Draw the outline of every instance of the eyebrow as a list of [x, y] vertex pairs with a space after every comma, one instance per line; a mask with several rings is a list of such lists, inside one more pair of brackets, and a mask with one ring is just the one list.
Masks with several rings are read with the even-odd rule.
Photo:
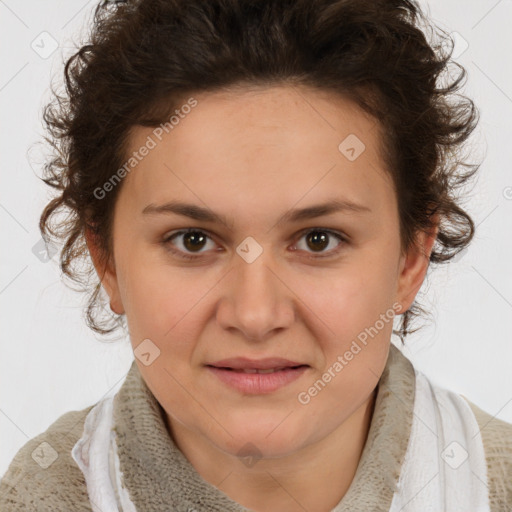
[[[335, 213], [343, 212], [352, 213], [367, 213], [372, 211], [366, 206], [348, 200], [334, 199], [327, 202], [303, 208], [290, 210], [280, 217], [276, 224], [280, 224], [284, 222], [296, 222], [315, 218]], [[142, 210], [142, 214], [146, 215], [151, 214], [176, 214], [188, 217], [195, 220], [206, 222], [217, 222], [228, 225], [226, 218], [206, 208], [197, 205], [175, 201], [171, 201], [161, 205], [149, 204]]]

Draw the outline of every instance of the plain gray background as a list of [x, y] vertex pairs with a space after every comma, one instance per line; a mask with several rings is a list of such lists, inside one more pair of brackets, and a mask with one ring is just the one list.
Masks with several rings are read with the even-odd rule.
[[[73, 1], [28, 1], [0, 0], [0, 47], [1, 51], [0, 102], [2, 121], [0, 125], [0, 226], [1, 240], [0, 267], [0, 379], [0, 432], [3, 448], [0, 454], [0, 476], [4, 473], [17, 450], [67, 411], [83, 409], [118, 389], [134, 358], [127, 338], [112, 344], [101, 343], [86, 326], [82, 317], [83, 297], [62, 285], [57, 256], [47, 262], [41, 261], [32, 251], [40, 240], [38, 224], [40, 214], [49, 197], [47, 187], [35, 176], [41, 174], [42, 154], [34, 146], [42, 136], [41, 108], [49, 99], [50, 79], [61, 80], [64, 59], [72, 53], [97, 2]], [[512, 274], [509, 263], [512, 259], [512, 67], [510, 63], [512, 40], [509, 30], [512, 23], [512, 2], [508, 0], [433, 0], [420, 3], [442, 29], [456, 33], [456, 60], [466, 67], [469, 77], [464, 93], [473, 98], [481, 113], [480, 124], [472, 139], [475, 159], [485, 157], [468, 208], [478, 226], [476, 238], [468, 251], [455, 263], [436, 269], [425, 282], [420, 297], [436, 318], [435, 322], [409, 338], [404, 352], [433, 382], [462, 394], [493, 415], [512, 423]]]

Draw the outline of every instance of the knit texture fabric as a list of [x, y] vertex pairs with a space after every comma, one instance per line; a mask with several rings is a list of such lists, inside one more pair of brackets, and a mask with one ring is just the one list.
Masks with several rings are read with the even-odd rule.
[[[176, 511], [180, 512], [201, 511], [245, 512], [249, 510], [232, 500], [219, 489], [202, 478], [174, 443], [165, 426], [165, 413], [146, 385], [134, 361], [122, 386], [114, 398], [114, 418], [118, 444], [118, 452], [123, 481], [138, 511], [145, 512]], [[388, 512], [396, 486], [409, 440], [414, 402], [415, 378], [413, 365], [400, 350], [391, 344], [386, 366], [377, 386], [375, 407], [368, 435], [354, 479], [346, 493], [332, 512], [365, 511]], [[0, 483], [0, 510], [4, 512], [17, 511], [92, 511], [83, 475], [71, 456], [71, 449], [81, 436], [86, 415], [93, 405], [85, 409], [66, 413], [53, 423], [46, 431], [27, 442], [17, 453]], [[472, 408], [480, 428], [487, 460], [490, 505], [492, 512], [510, 512], [512, 508], [512, 425], [491, 416], [464, 397]]]

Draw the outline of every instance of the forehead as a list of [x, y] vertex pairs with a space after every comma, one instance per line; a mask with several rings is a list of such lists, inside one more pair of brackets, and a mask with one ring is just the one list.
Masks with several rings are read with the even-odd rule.
[[307, 194], [319, 196], [326, 191], [340, 190], [344, 197], [356, 201], [376, 202], [392, 193], [391, 181], [381, 158], [379, 124], [352, 102], [336, 94], [300, 87], [278, 87], [196, 94], [192, 96], [197, 103], [192, 109], [178, 107], [173, 126], [165, 131], [146, 127], [133, 127], [129, 139], [129, 154], [143, 147], [151, 139], [155, 145], [126, 178], [127, 191], [138, 204], [163, 201], [185, 195], [191, 199], [204, 198], [222, 207], [222, 197], [228, 195], [239, 207], [274, 197], [278, 203], [291, 205]]

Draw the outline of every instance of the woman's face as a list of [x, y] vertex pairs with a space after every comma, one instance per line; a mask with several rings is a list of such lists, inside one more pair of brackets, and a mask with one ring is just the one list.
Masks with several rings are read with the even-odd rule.
[[[410, 305], [425, 275], [427, 260], [412, 253], [401, 255], [397, 206], [393, 185], [378, 151], [378, 124], [346, 99], [309, 89], [283, 86], [252, 91], [195, 95], [190, 107], [179, 108], [172, 129], [136, 127], [131, 134], [129, 156], [136, 151], [137, 165], [129, 170], [117, 201], [113, 227], [115, 268], [103, 280], [115, 311], [125, 313], [138, 366], [146, 383], [167, 413], [169, 424], [178, 424], [223, 451], [235, 455], [251, 445], [263, 456], [274, 457], [290, 454], [328, 436], [369, 400], [386, 363], [394, 314], [404, 312]], [[236, 367], [237, 362], [217, 363], [229, 358], [248, 358], [240, 366], [253, 369], [262, 359], [279, 358], [287, 360], [260, 365], [275, 368], [295, 363], [304, 367], [264, 374], [212, 369], [209, 365]], [[179, 232], [193, 228], [190, 235]]]

